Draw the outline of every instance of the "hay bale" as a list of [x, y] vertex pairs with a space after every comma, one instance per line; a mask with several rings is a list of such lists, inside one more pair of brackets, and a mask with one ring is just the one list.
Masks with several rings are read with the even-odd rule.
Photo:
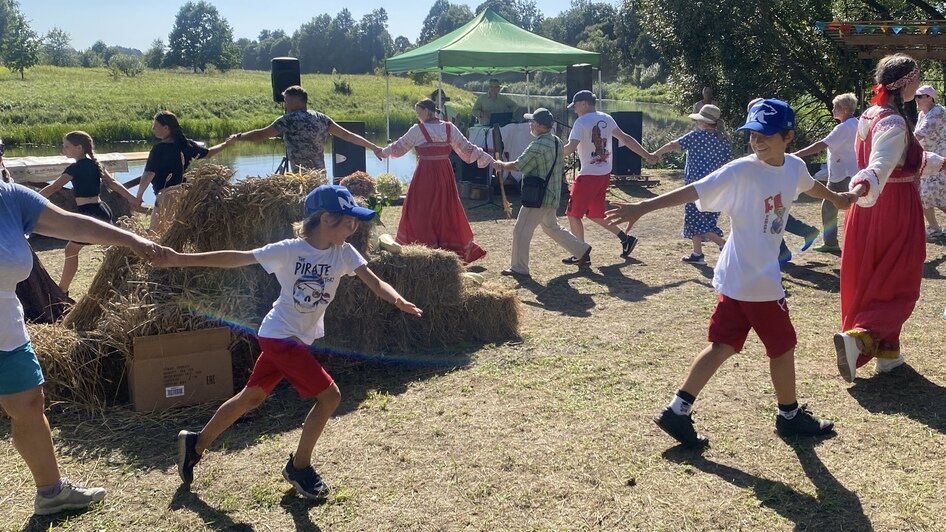
[[519, 332], [522, 313], [521, 303], [515, 292], [502, 291], [488, 287], [469, 288], [463, 295], [463, 310], [460, 320], [460, 326], [464, 333], [464, 337], [469, 340], [492, 343], [521, 339]]
[[44, 387], [45, 394], [53, 401], [67, 402], [91, 408], [100, 408], [104, 406], [107, 398], [113, 397], [122, 375], [116, 374], [117, 358], [93, 338], [79, 335], [76, 331], [54, 324], [28, 324], [27, 326], [33, 346], [41, 363], [46, 380]]

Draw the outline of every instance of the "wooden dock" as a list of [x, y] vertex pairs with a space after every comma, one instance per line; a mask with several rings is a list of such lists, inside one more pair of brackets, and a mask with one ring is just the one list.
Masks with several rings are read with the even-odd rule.
[[[18, 183], [47, 183], [53, 181], [59, 177], [68, 165], [74, 163], [74, 159], [69, 158], [61, 156], [48, 156], [10, 157], [4, 158], [4, 164], [9, 171], [14, 181]], [[109, 172], [128, 172], [128, 161], [142, 161], [147, 159], [149, 152], [130, 152], [126, 153], [108, 153], [98, 154], [97, 158]]]

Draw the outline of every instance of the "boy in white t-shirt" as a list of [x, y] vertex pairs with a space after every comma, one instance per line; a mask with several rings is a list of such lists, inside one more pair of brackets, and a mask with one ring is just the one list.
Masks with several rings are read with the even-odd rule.
[[329, 418], [340, 403], [340, 391], [332, 378], [319, 363], [309, 349], [311, 343], [324, 335], [324, 314], [343, 276], [356, 275], [380, 298], [393, 304], [401, 311], [416, 316], [423, 314], [416, 306], [405, 300], [388, 284], [381, 280], [368, 268], [365, 260], [346, 240], [357, 228], [359, 221], [371, 220], [375, 214], [373, 210], [358, 206], [345, 186], [323, 185], [313, 190], [304, 200], [307, 214], [300, 237], [277, 242], [251, 251], [220, 251], [204, 253], [171, 254], [154, 265], [170, 267], [192, 266], [230, 268], [260, 264], [267, 272], [275, 275], [280, 285], [280, 294], [261, 324], [258, 336], [261, 351], [245, 388], [222, 405], [200, 432], [179, 431], [178, 440], [178, 471], [184, 483], [190, 484], [193, 478], [193, 468], [213, 441], [243, 415], [260, 405], [282, 379], [286, 378], [304, 399], [315, 398], [316, 402], [306, 417], [296, 452], [291, 455], [282, 472], [285, 479], [305, 498], [323, 499], [330, 491], [311, 464], [314, 447]]
[[[566, 212], [571, 232], [575, 237], [584, 242], [584, 229], [582, 218], [586, 217], [619, 237], [622, 245], [621, 257], [628, 258], [637, 243], [637, 239], [605, 220], [606, 194], [610, 184], [610, 178], [613, 164], [612, 137], [616, 137], [632, 151], [651, 163], [657, 158], [645, 150], [634, 138], [622, 131], [610, 115], [596, 110], [596, 96], [590, 91], [584, 90], [576, 93], [568, 107], [573, 109], [578, 116], [572, 127], [568, 141], [564, 148], [564, 155], [567, 156], [577, 151], [581, 165], [580, 174], [575, 180], [570, 190], [570, 198]], [[590, 250], [581, 257], [574, 256], [564, 259], [563, 263], [581, 265], [590, 262]]]
[[799, 408], [795, 388], [794, 352], [796, 337], [782, 288], [778, 256], [785, 223], [792, 203], [799, 193], [831, 201], [840, 208], [846, 208], [852, 200], [850, 193], [836, 194], [811, 178], [802, 159], [785, 153], [785, 149], [794, 137], [794, 113], [787, 103], [768, 98], [752, 105], [743, 129], [748, 130], [754, 154], [731, 162], [693, 184], [636, 204], [623, 204], [608, 212], [608, 219], [615, 223], [627, 222], [631, 225], [647, 212], [692, 202], [701, 210], [726, 212], [731, 218], [731, 231], [716, 266], [713, 284], [719, 293], [717, 305], [709, 323], [708, 340], [712, 343], [696, 357], [683, 384], [664, 411], [654, 419], [658, 426], [686, 447], [702, 447], [709, 441], [694, 430], [691, 413], [696, 397], [722, 364], [734, 354], [741, 351], [750, 329], [754, 329], [765, 346], [778, 405], [776, 428], [780, 435], [824, 435], [833, 431], [833, 422], [818, 419], [804, 407]]

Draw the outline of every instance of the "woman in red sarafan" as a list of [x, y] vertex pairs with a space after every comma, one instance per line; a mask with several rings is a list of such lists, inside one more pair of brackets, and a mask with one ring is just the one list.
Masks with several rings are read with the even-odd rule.
[[457, 254], [464, 263], [470, 263], [485, 256], [486, 252], [473, 241], [473, 233], [457, 191], [456, 180], [449, 157], [451, 150], [467, 163], [475, 162], [482, 168], [492, 164], [493, 158], [478, 147], [468, 141], [452, 123], [440, 120], [437, 116], [439, 110], [431, 99], [423, 99], [414, 106], [418, 122], [398, 140], [382, 150], [382, 157], [400, 157], [413, 149], [417, 151], [418, 162], [403, 207], [396, 238], [399, 244], [417, 244], [451, 251]]
[[852, 178], [850, 188], [859, 198], [847, 214], [841, 262], [841, 310], [842, 332], [835, 335], [838, 369], [846, 381], [852, 382], [857, 369], [875, 357], [877, 372], [887, 372], [905, 363], [900, 348], [900, 330], [912, 313], [919, 295], [926, 249], [923, 212], [919, 192], [919, 178], [942, 171], [944, 158], [923, 150], [912, 133], [913, 125], [904, 110], [903, 103], [913, 99], [920, 82], [920, 72], [915, 60], [903, 53], [882, 58], [876, 69], [873, 105], [862, 114], [859, 120], [855, 146], [859, 172]]

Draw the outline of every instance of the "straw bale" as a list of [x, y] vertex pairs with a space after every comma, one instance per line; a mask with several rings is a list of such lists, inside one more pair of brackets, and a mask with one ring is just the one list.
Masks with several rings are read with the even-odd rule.
[[55, 324], [28, 324], [27, 326], [32, 343], [39, 359], [46, 379], [43, 390], [52, 402], [68, 402], [92, 408], [101, 408], [105, 403], [106, 398], [113, 397], [122, 375], [116, 372], [120, 360], [93, 337], [83, 336], [71, 329]]

